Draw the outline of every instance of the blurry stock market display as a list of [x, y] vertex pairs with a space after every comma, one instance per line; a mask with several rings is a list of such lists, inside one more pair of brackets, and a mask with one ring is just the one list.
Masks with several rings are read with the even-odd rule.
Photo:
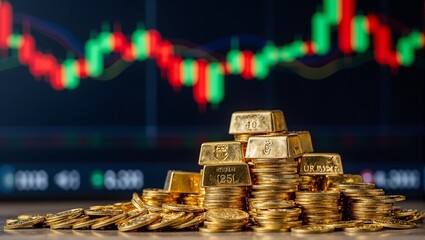
[[[90, 3], [83, 1], [41, 1], [34, 3], [20, 0], [0, 2], [0, 112], [0, 186], [1, 198], [19, 198], [29, 196], [42, 198], [75, 196], [75, 191], [94, 197], [104, 196], [119, 197], [145, 186], [161, 186], [166, 170], [174, 168], [197, 171], [196, 162], [200, 142], [228, 138], [224, 133], [232, 111], [262, 108], [282, 108], [292, 129], [311, 130], [317, 151], [341, 151], [351, 173], [361, 172], [365, 181], [372, 181], [389, 191], [396, 190], [410, 196], [423, 197], [425, 190], [423, 107], [424, 101], [424, 2], [333, 0], [313, 3], [309, 1], [242, 1], [205, 3], [189, 0], [175, 2], [155, 0]], [[108, 195], [109, 190], [123, 194]], [[39, 85], [40, 80], [50, 85]]]

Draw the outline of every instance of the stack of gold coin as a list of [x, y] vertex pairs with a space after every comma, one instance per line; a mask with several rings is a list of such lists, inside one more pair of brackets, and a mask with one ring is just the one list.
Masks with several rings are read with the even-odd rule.
[[165, 203], [179, 203], [180, 194], [174, 194], [166, 192], [164, 189], [150, 188], [148, 188], [143, 190], [142, 195], [142, 199], [143, 203], [147, 205], [156, 207], [160, 207]]
[[315, 192], [305, 191], [300, 191], [296, 193], [296, 204], [302, 209], [302, 213], [301, 218], [303, 219], [303, 223], [308, 225], [315, 224], [324, 224], [336, 222], [341, 221], [342, 217], [340, 198], [340, 191], [319, 191]]
[[233, 208], [242, 210], [246, 210], [246, 205], [247, 189], [244, 187], [206, 187], [205, 190], [206, 191], [205, 195], [205, 199], [203, 205], [207, 210], [218, 208]]
[[247, 187], [252, 185], [249, 167], [245, 162], [242, 150], [242, 145], [240, 142], [232, 141], [227, 141], [223, 142], [207, 142], [202, 144], [199, 157], [199, 165], [204, 166], [201, 172], [202, 177], [201, 186], [205, 188], [205, 193], [203, 201], [203, 205], [207, 210], [218, 208], [226, 208], [245, 209], [246, 207]]
[[250, 203], [255, 210], [254, 219], [257, 226], [251, 226], [252, 230], [258, 232], [278, 232], [289, 231], [290, 228], [302, 225], [302, 221], [298, 219], [301, 213], [301, 209], [295, 207], [295, 202], [292, 200], [280, 200], [256, 201], [255, 199]]
[[301, 191], [316, 191], [321, 190], [320, 185], [320, 176], [311, 176], [308, 175], [304, 176], [300, 176], [300, 183], [298, 189]]
[[185, 204], [195, 206], [203, 206], [204, 202], [205, 194], [205, 188], [201, 188], [200, 191], [200, 193], [194, 194], [185, 194], [182, 196], [182, 200], [183, 204]]
[[[253, 166], [251, 170], [253, 176], [254, 182], [249, 200], [249, 206], [250, 220], [261, 226], [252, 229], [263, 232], [265, 227], [270, 231], [283, 231], [290, 226], [298, 224], [298, 215], [292, 213], [300, 210], [283, 210], [289, 208], [285, 204], [281, 205], [281, 200], [287, 200], [294, 199], [294, 194], [297, 190], [300, 181], [298, 173], [298, 163], [295, 158], [301, 156], [302, 152], [300, 140], [297, 135], [289, 134], [272, 134], [268, 135], [254, 136], [249, 139], [247, 147], [246, 157], [251, 159]], [[270, 209], [275, 209], [273, 213], [266, 212], [264, 216], [259, 216], [259, 210], [266, 210], [263, 203], [272, 203]], [[286, 224], [279, 224], [279, 222], [286, 221]], [[288, 211], [290, 217], [287, 216]]]
[[238, 209], [230, 208], [217, 208], [219, 209], [208, 210], [205, 217], [207, 221], [204, 221], [204, 227], [198, 228], [202, 232], [237, 232], [243, 230], [249, 218], [249, 214], [244, 211]]
[[397, 200], [389, 196], [385, 196], [385, 192], [381, 189], [377, 189], [374, 184], [364, 183], [335, 183], [335, 187], [339, 189], [343, 194], [346, 204], [347, 218], [350, 219], [366, 220], [370, 220], [374, 218], [383, 218], [391, 216], [393, 207], [393, 203]]

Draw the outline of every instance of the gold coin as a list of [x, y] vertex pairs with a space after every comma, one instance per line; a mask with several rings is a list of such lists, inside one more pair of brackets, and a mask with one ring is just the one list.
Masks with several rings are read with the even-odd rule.
[[247, 221], [237, 222], [218, 222], [204, 221], [204, 226], [210, 229], [213, 228], [217, 229], [220, 228], [225, 228], [223, 229], [230, 228], [239, 228], [244, 226], [245, 224], [246, 226]]
[[395, 213], [394, 212], [394, 217], [397, 218], [401, 218], [410, 217], [414, 215], [418, 212], [418, 210], [412, 209], [403, 209], [399, 211]]
[[302, 212], [300, 208], [281, 208], [279, 209], [274, 209], [260, 210], [257, 212], [259, 215], [263, 215], [267, 216], [272, 215], [277, 215], [294, 216], [298, 216]]
[[142, 206], [150, 212], [161, 212], [164, 210], [160, 207], [158, 207], [156, 206], [150, 205], [143, 203], [143, 205]]
[[74, 208], [76, 209], [72, 209], [56, 213], [46, 216], [46, 220], [49, 221], [54, 221], [58, 219], [70, 217], [73, 217], [81, 215], [84, 211], [84, 209], [82, 208]]
[[301, 234], [308, 233], [326, 233], [333, 232], [335, 228], [331, 226], [323, 225], [304, 225], [306, 226], [302, 226], [291, 228], [291, 232], [296, 233], [303, 233]]
[[338, 188], [341, 189], [371, 189], [375, 188], [375, 184], [369, 183], [334, 183], [333, 185]]
[[164, 203], [162, 206], [162, 208], [173, 211], [190, 212], [201, 212], [205, 210], [202, 207], [186, 205], [184, 204], [176, 204]]
[[374, 218], [376, 219], [372, 219], [373, 223], [380, 225], [387, 228], [400, 229], [408, 229], [415, 228], [418, 226], [415, 223], [402, 220], [395, 219], [389, 218], [384, 218], [378, 219]]
[[127, 222], [118, 225], [118, 230], [121, 231], [130, 231], [135, 230], [139, 228], [143, 227], [156, 221], [160, 218], [160, 215], [155, 213], [151, 213], [149, 214], [143, 215], [132, 219]]
[[360, 220], [350, 220], [348, 221], [341, 221], [330, 223], [329, 222], [329, 226], [331, 226], [335, 228], [336, 229], [340, 229], [344, 228], [353, 227], [359, 226], [364, 224], [364, 221]]
[[271, 227], [276, 228], [288, 228], [297, 227], [302, 225], [302, 220], [290, 221], [273, 221], [272, 219], [266, 220], [260, 220], [257, 218], [255, 218], [256, 222], [258, 222], [261, 226], [271, 228]]
[[114, 224], [119, 221], [125, 219], [127, 215], [127, 213], [123, 212], [123, 213], [116, 215], [113, 216], [104, 220], [99, 221], [92, 225], [91, 228], [92, 229], [98, 229]]
[[76, 223], [80, 221], [88, 220], [89, 218], [89, 216], [84, 216], [86, 217], [72, 219], [56, 224], [54, 224], [50, 225], [50, 228], [53, 229], [61, 229], [70, 228]]
[[20, 214], [22, 215], [18, 215], [16, 218], [19, 220], [23, 220], [33, 217], [45, 217], [45, 215], [43, 214]]
[[195, 214], [190, 212], [189, 213], [185, 213], [187, 214], [174, 223], [169, 225], [168, 227], [173, 228], [175, 226], [177, 226], [187, 222], [191, 220], [195, 217]]
[[143, 205], [143, 201], [140, 196], [136, 191], [135, 193], [133, 193], [132, 197], [131, 202], [134, 206], [140, 210], [143, 210], [144, 209]]
[[35, 225], [39, 223], [41, 223], [45, 220], [44, 216], [36, 216], [21, 220], [17, 220], [9, 223], [4, 226], [4, 229], [15, 229], [27, 227]]
[[95, 206], [90, 206], [89, 209], [92, 210], [109, 210], [107, 209], [111, 210], [115, 208], [113, 205], [93, 205]]
[[199, 232], [208, 233], [223, 233], [238, 232], [242, 231], [242, 228], [228, 229], [211, 229], [203, 227], [200, 227], [199, 230]]
[[413, 222], [421, 219], [425, 217], [425, 211], [420, 211], [416, 213], [412, 216], [406, 219], [406, 221]]
[[5, 223], [7, 224], [5, 225], [9, 225], [16, 222], [20, 220], [21, 219], [6, 219]]
[[118, 215], [124, 213], [124, 211], [122, 210], [104, 209], [99, 209], [97, 210], [86, 210], [84, 211], [86, 215], [91, 216], [111, 216]]
[[204, 222], [205, 218], [205, 213], [202, 213], [191, 220], [187, 222], [180, 224], [182, 225], [173, 226], [174, 229], [182, 229], [190, 227], [195, 226], [203, 222]]
[[127, 218], [132, 218], [142, 215], [147, 214], [149, 213], [147, 209], [139, 210], [140, 209], [136, 209], [132, 210], [128, 212], [127, 213]]
[[354, 233], [359, 232], [370, 232], [381, 231], [383, 228], [383, 226], [376, 224], [365, 224], [360, 226], [344, 228], [343, 230], [346, 232]]
[[84, 219], [77, 222], [72, 225], [72, 228], [75, 229], [79, 229], [88, 228], [92, 226], [94, 224], [100, 221], [101, 221], [105, 220], [111, 217], [108, 216], [104, 216], [106, 217], [97, 218], [89, 220], [88, 219]]
[[147, 229], [150, 230], [154, 230], [166, 227], [174, 224], [186, 216], [186, 213], [184, 212], [174, 212], [166, 214], [165, 214], [160, 221], [152, 223], [152, 224], [147, 226]]
[[386, 195], [387, 197], [393, 199], [397, 202], [403, 201], [406, 200], [406, 197], [402, 195]]
[[239, 209], [225, 208], [220, 208], [222, 209], [217, 209], [209, 210], [206, 214], [206, 219], [209, 221], [213, 221], [232, 222], [238, 222], [246, 220], [249, 218], [249, 214], [244, 211], [238, 210]]
[[251, 215], [251, 218], [258, 222], [263, 221], [271, 221], [278, 222], [276, 221], [283, 222], [290, 222], [297, 221], [299, 220], [299, 216], [285, 216], [271, 215], [267, 216], [256, 214], [258, 215], [254, 215], [256, 216]]
[[265, 233], [282, 232], [289, 232], [289, 228], [284, 228], [276, 229], [264, 227], [254, 226], [251, 227], [254, 232]]
[[279, 201], [279, 200], [277, 201], [270, 201], [258, 202], [254, 202], [252, 203], [252, 207], [259, 209], [276, 209], [287, 208], [291, 208], [295, 207], [295, 202], [290, 200], [283, 200]]

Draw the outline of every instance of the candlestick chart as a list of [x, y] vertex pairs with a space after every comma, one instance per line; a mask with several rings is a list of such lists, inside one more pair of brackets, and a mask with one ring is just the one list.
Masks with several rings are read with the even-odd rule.
[[170, 41], [158, 30], [144, 28], [142, 24], [130, 33], [125, 33], [119, 29], [109, 30], [108, 27], [99, 30], [100, 32], [91, 36], [84, 44], [80, 56], [71, 56], [59, 61], [54, 52], [41, 51], [37, 44], [37, 40], [30, 31], [20, 29], [14, 26], [14, 13], [12, 3], [5, 1], [0, 2], [0, 51], [16, 53], [19, 65], [27, 66], [31, 74], [36, 78], [43, 78], [56, 90], [71, 90], [78, 87], [82, 79], [90, 78], [95, 79], [103, 75], [108, 68], [106, 59], [110, 54], [118, 55], [121, 63], [125, 64], [137, 61], [144, 61], [152, 58], [171, 87], [177, 90], [183, 87], [192, 88], [193, 99], [200, 105], [210, 104], [218, 104], [224, 100], [226, 89], [226, 77], [230, 75], [239, 75], [246, 80], [256, 79], [260, 81], [267, 81], [268, 75], [282, 64], [289, 63], [307, 56], [315, 56], [320, 57], [328, 55], [332, 45], [337, 45], [340, 52], [345, 56], [356, 54], [364, 54], [369, 51], [373, 53], [373, 58], [379, 65], [386, 66], [394, 69], [408, 67], [415, 63], [417, 52], [422, 50], [425, 46], [425, 34], [419, 30], [412, 30], [394, 39], [391, 27], [387, 24], [377, 14], [361, 14], [356, 8], [356, 0], [324, 0], [317, 10], [311, 17], [311, 34], [307, 37], [302, 37], [290, 43], [279, 45], [270, 39], [265, 41], [264, 45], [257, 50], [239, 49], [237, 42], [237, 38], [233, 39], [232, 47], [222, 58], [213, 60], [204, 58], [184, 57], [177, 50], [180, 46]]

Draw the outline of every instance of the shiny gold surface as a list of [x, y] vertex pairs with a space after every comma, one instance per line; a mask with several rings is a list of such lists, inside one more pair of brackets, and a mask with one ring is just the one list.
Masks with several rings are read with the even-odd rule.
[[301, 145], [300, 139], [298, 135], [284, 134], [279, 135], [264, 135], [254, 136], [250, 138], [247, 145], [246, 154], [246, 158], [251, 158], [255, 159], [260, 158], [293, 158], [300, 157], [303, 151]]
[[309, 131], [290, 131], [289, 134], [293, 134], [299, 136], [301, 144], [301, 147], [303, 151], [303, 153], [307, 153], [314, 152], [313, 146], [310, 133]]
[[212, 165], [204, 166], [203, 171], [202, 186], [206, 187], [211, 186], [252, 186], [251, 179], [249, 169], [247, 164], [229, 164], [227, 165], [217, 165], [219, 166]]
[[201, 146], [198, 164], [202, 166], [207, 165], [233, 164], [243, 163], [245, 162], [244, 155], [242, 151], [242, 143], [235, 141], [223, 141], [221, 142], [204, 142]]
[[287, 131], [286, 122], [282, 111], [278, 110], [255, 110], [253, 111], [239, 111], [232, 114], [229, 131], [229, 134], [233, 135], [240, 134], [256, 134], [278, 132]]
[[169, 170], [165, 181], [164, 188], [165, 191], [171, 193], [181, 193], [190, 194], [188, 193], [196, 194], [200, 192], [201, 174], [197, 172], [189, 172], [173, 170]]
[[343, 174], [343, 167], [340, 155], [336, 153], [307, 153], [302, 156], [300, 166], [300, 175], [338, 175]]

